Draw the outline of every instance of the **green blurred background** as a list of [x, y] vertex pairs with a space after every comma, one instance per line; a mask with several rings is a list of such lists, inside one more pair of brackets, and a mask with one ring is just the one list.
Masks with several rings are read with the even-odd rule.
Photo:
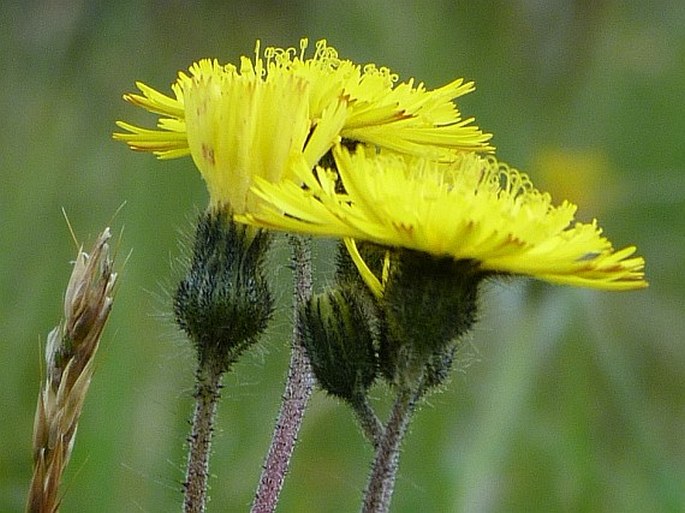
[[[518, 280], [489, 285], [482, 297], [481, 317], [446, 392], [432, 396], [416, 417], [404, 446], [393, 512], [685, 512], [685, 275], [682, 263], [685, 246], [685, 4], [681, 1], [535, 1], [485, 2], [411, 1], [169, 2], [56, 0], [0, 3], [0, 110], [4, 124], [0, 134], [0, 399], [0, 512], [21, 511], [31, 472], [30, 439], [44, 337], [61, 316], [61, 298], [76, 250], [60, 210], [64, 206], [79, 239], [89, 245], [106, 224], [120, 234], [119, 263], [131, 250], [105, 336], [66, 481], [65, 512], [179, 511], [194, 368], [193, 354], [170, 320], [169, 294], [178, 276], [179, 233], [189, 234], [195, 214], [207, 204], [205, 188], [190, 159], [158, 162], [110, 140], [116, 119], [149, 124], [155, 119], [121, 101], [139, 79], [163, 91], [193, 60], [208, 56], [235, 62], [239, 55], [252, 55], [256, 37], [265, 45], [296, 46], [300, 37], [325, 38], [347, 59], [389, 66], [404, 79], [416, 76], [434, 88], [460, 75], [476, 81], [478, 90], [461, 101], [462, 110], [494, 135], [499, 158], [529, 172], [539, 187], [580, 204], [579, 219], [597, 218], [618, 247], [635, 243], [648, 262], [649, 290], [627, 293], [594, 292]], [[279, 293], [279, 312], [265, 341], [228, 376], [213, 451], [210, 511], [248, 511], [277, 411], [288, 358], [290, 283], [283, 240], [272, 257]], [[372, 455], [344, 407], [317, 392], [310, 404], [279, 512], [356, 512]], [[319, 248], [319, 287], [330, 279], [329, 244]], [[383, 408], [381, 388], [374, 393]]]

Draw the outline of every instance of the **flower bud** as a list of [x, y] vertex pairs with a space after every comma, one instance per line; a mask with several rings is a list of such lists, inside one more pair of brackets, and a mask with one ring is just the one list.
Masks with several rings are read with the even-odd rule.
[[409, 250], [398, 250], [392, 254], [389, 274], [380, 303], [381, 317], [381, 339], [379, 354], [381, 371], [389, 382], [407, 384], [422, 380], [429, 386], [435, 386], [443, 381], [453, 359], [452, 347], [460, 337], [470, 329], [476, 318], [478, 285], [485, 276], [469, 261], [456, 261], [450, 258], [436, 258], [427, 254]]
[[332, 395], [354, 404], [365, 394], [374, 381], [377, 373], [377, 362], [374, 347], [374, 337], [371, 321], [358, 300], [349, 288], [339, 288], [315, 296], [301, 309], [302, 323], [302, 339], [310, 359], [312, 369], [322, 389]]
[[174, 299], [174, 309], [178, 325], [185, 331], [196, 348], [201, 365], [211, 359], [226, 371], [245, 349], [254, 343], [266, 327], [273, 313], [273, 302], [264, 270], [264, 262], [271, 236], [265, 231], [255, 232], [253, 228], [235, 223], [226, 210], [213, 210], [200, 217], [196, 231], [191, 262], [186, 275], [178, 286]]

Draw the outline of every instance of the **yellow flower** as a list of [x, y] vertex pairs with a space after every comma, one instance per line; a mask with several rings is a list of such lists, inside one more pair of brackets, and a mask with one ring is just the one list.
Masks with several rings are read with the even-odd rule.
[[338, 176], [331, 170], [318, 168], [314, 176], [302, 161], [295, 171], [306, 188], [288, 180], [276, 185], [257, 179], [254, 190], [264, 201], [260, 212], [237, 217], [238, 221], [269, 228], [345, 238], [362, 275], [377, 295], [382, 293], [382, 282], [372, 275], [361, 259], [352, 239], [368, 241], [384, 246], [417, 250], [434, 256], [473, 261], [482, 272], [526, 275], [555, 283], [614, 290], [645, 288], [643, 257], [633, 257], [634, 246], [615, 251], [594, 220], [591, 224], [574, 223], [575, 205], [565, 201], [559, 206], [552, 205], [550, 196], [535, 189], [528, 176], [495, 160], [472, 153], [460, 153], [451, 164], [443, 164], [427, 159], [380, 152], [360, 147], [353, 153], [337, 145], [333, 150], [344, 193], [337, 184]]
[[374, 64], [368, 64], [362, 67], [348, 60], [340, 59], [336, 51], [323, 40], [317, 42], [314, 58], [306, 60], [303, 55], [307, 42], [302, 40], [300, 58], [291, 58], [287, 51], [276, 50], [279, 64], [290, 68], [295, 73], [306, 78], [312, 84], [311, 107], [313, 113], [323, 112], [331, 97], [341, 97], [346, 113], [344, 123], [340, 130], [340, 137], [390, 149], [403, 153], [418, 155], [439, 159], [450, 160], [454, 151], [479, 151], [488, 152], [495, 149], [487, 143], [493, 136], [484, 133], [472, 124], [474, 118], [462, 119], [454, 99], [473, 91], [475, 87], [473, 82], [465, 82], [461, 77], [435, 90], [427, 90], [422, 82], [416, 85], [414, 79], [395, 85], [399, 77], [386, 67], [378, 67]]
[[283, 177], [291, 154], [303, 151], [310, 128], [306, 82], [291, 74], [271, 73], [264, 79], [260, 70], [253, 68], [249, 60], [244, 60], [240, 72], [231, 66], [221, 66], [215, 61], [203, 60], [191, 66], [189, 75], [182, 72], [173, 87], [176, 101], [141, 84], [137, 84], [145, 96], [127, 95], [128, 100], [151, 111], [166, 115], [159, 121], [159, 130], [148, 130], [119, 122], [120, 127], [128, 130], [131, 134], [115, 134], [116, 138], [126, 141], [133, 149], [153, 152], [161, 158], [172, 158], [190, 154], [206, 182], [212, 206], [227, 204], [235, 212], [244, 212], [250, 209], [254, 200], [249, 193], [253, 177], [260, 176], [269, 180], [278, 180]]
[[215, 60], [202, 60], [192, 65], [187, 73], [181, 72], [172, 87], [173, 97], [167, 96], [142, 83], [136, 83], [142, 94], [128, 94], [123, 97], [131, 103], [161, 116], [156, 129], [147, 129], [120, 121], [116, 124], [126, 132], [114, 134], [114, 138], [126, 142], [132, 149], [152, 153], [163, 159], [191, 155], [207, 184], [212, 206], [227, 204], [237, 213], [253, 211], [255, 198], [248, 192], [254, 176], [275, 182], [287, 176], [291, 157], [303, 156], [310, 168], [341, 138], [364, 142], [406, 153], [449, 161], [457, 150], [489, 151], [493, 148], [486, 143], [492, 137], [471, 124], [472, 119], [462, 119], [453, 99], [473, 90], [473, 84], [458, 80], [436, 90], [427, 90], [423, 84], [415, 85], [413, 80], [396, 85], [397, 77], [387, 69], [369, 65], [361, 67], [338, 57], [337, 52], [322, 40], [317, 43], [314, 57], [306, 58], [307, 39], [302, 39], [298, 56], [295, 49], [266, 48], [262, 57], [258, 41], [254, 61], [243, 56], [239, 65], [221, 65]]

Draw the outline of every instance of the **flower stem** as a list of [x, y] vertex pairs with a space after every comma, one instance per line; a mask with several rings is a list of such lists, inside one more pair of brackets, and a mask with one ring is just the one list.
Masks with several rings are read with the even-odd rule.
[[369, 403], [367, 396], [363, 396], [356, 400], [351, 405], [364, 434], [370, 443], [377, 449], [379, 446], [384, 435], [384, 427], [373, 409]]
[[310, 299], [312, 291], [312, 272], [310, 239], [291, 235], [290, 240], [292, 246], [294, 271], [294, 326], [292, 339], [290, 364], [282, 402], [268, 454], [266, 458], [251, 510], [252, 513], [270, 513], [275, 510], [294, 448], [297, 437], [313, 386], [314, 379], [310, 367], [309, 360], [302, 343], [299, 312], [300, 306]]
[[365, 492], [362, 513], [387, 513], [389, 509], [399, 464], [399, 451], [401, 443], [405, 434], [419, 394], [408, 387], [402, 387], [399, 391], [386, 427], [384, 435], [377, 446], [372, 472]]
[[196, 375], [196, 386], [194, 396], [196, 401], [191, 434], [188, 440], [189, 448], [186, 475], [184, 486], [184, 513], [204, 513], [207, 499], [207, 485], [209, 473], [209, 457], [218, 401], [220, 397], [224, 369], [213, 360], [200, 361]]

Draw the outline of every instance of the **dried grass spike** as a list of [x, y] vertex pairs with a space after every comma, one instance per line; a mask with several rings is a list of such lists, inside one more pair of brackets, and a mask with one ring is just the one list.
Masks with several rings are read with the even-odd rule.
[[113, 270], [109, 242], [111, 235], [107, 227], [99, 236], [90, 255], [79, 249], [66, 291], [64, 302], [64, 319], [48, 335], [45, 351], [46, 367], [46, 376], [39, 395], [34, 423], [33, 440], [34, 471], [29, 491], [26, 513], [53, 513], [58, 511], [60, 503], [59, 485], [72, 451], [79, 419], [94, 370], [94, 360], [102, 332], [112, 307], [113, 290], [117, 277]]

